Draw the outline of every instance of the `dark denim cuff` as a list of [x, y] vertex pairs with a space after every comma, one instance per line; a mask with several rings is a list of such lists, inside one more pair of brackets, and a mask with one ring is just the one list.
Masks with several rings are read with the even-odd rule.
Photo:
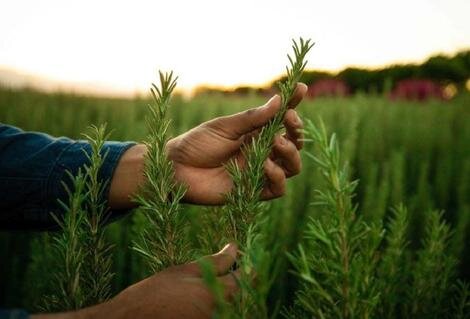
[[[67, 171], [74, 176], [78, 173], [78, 170], [90, 163], [87, 154], [91, 154], [91, 145], [86, 141], [76, 141], [65, 137], [57, 138], [38, 132], [25, 132], [18, 128], [0, 123], [0, 229], [12, 230], [17, 229], [24, 229], [44, 230], [56, 228], [56, 223], [52, 217], [51, 212], [59, 215], [64, 211], [58, 202], [59, 198], [63, 203], [68, 203], [68, 195], [63, 185], [63, 182], [73, 191], [73, 183]], [[107, 200], [109, 194], [110, 182], [120, 158], [125, 151], [136, 143], [133, 142], [105, 142], [101, 153], [106, 155], [99, 173], [99, 180], [109, 182], [102, 194], [102, 200]], [[112, 211], [111, 218], [122, 215], [122, 212]]]
[[[54, 166], [48, 179], [47, 185], [46, 196], [47, 200], [51, 201], [48, 206], [55, 206], [59, 208], [57, 200], [58, 199], [67, 204], [68, 195], [63, 184], [64, 182], [70, 190], [73, 190], [73, 184], [68, 172], [75, 176], [80, 168], [83, 169], [84, 164], [90, 164], [87, 155], [91, 154], [91, 147], [89, 143], [85, 141], [77, 141], [62, 150]], [[101, 154], [104, 158], [103, 163], [99, 172], [99, 178], [102, 182], [106, 182], [106, 187], [103, 193], [103, 201], [108, 199], [110, 187], [110, 183], [117, 165], [124, 152], [137, 143], [133, 142], [120, 142], [108, 141], [104, 143]], [[113, 220], [127, 212], [125, 211], [110, 211], [110, 220]]]
[[[68, 171], [75, 177], [79, 169], [86, 165], [90, 164], [87, 155], [91, 155], [91, 147], [89, 143], [85, 141], [76, 141], [63, 149], [57, 158], [56, 162], [48, 178], [47, 189], [45, 196], [53, 201], [57, 198], [63, 200], [68, 198], [64, 187], [60, 181], [64, 181], [71, 190], [72, 188], [72, 182], [67, 172]], [[101, 154], [104, 158], [102, 166], [99, 172], [99, 178], [102, 182], [107, 181], [107, 185], [103, 194], [107, 199], [109, 192], [110, 182], [120, 158], [125, 151], [135, 144], [134, 142], [117, 142], [109, 141], [104, 143]]]
[[0, 319], [28, 319], [29, 317], [29, 313], [26, 311], [21, 309], [17, 309], [5, 310], [0, 309]]

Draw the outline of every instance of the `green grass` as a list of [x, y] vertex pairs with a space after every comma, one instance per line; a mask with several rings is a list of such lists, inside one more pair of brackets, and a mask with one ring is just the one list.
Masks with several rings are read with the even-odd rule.
[[[369, 222], [386, 220], [396, 215], [389, 208], [402, 203], [408, 208], [407, 217], [409, 223], [405, 236], [410, 250], [418, 250], [427, 244], [420, 239], [431, 236], [422, 221], [434, 218], [436, 225], [440, 220], [427, 213], [433, 210], [445, 210], [443, 217], [453, 228], [455, 233], [448, 244], [447, 254], [454, 256], [459, 260], [460, 276], [468, 279], [470, 266], [468, 240], [470, 213], [470, 102], [470, 96], [462, 95], [449, 102], [431, 101], [423, 104], [411, 102], [392, 102], [380, 96], [358, 96], [348, 99], [321, 99], [303, 102], [298, 110], [303, 116], [316, 122], [318, 116], [322, 118], [329, 133], [336, 132], [343, 162], [349, 162], [351, 167], [349, 174], [351, 180], [359, 179], [353, 202], [360, 204], [362, 217]], [[27, 130], [35, 130], [79, 139], [89, 125], [107, 122], [109, 130], [113, 130], [112, 139], [143, 141], [147, 133], [144, 120], [149, 100], [140, 98], [130, 99], [105, 99], [63, 94], [44, 94], [31, 91], [0, 89], [0, 122], [18, 126]], [[45, 289], [41, 271], [33, 268], [32, 259], [40, 259], [42, 237], [37, 234], [1, 232], [0, 237], [0, 306], [32, 307], [37, 301], [37, 294]], [[283, 239], [279, 251], [295, 253], [309, 218], [321, 216], [323, 209], [309, 204], [314, 201], [313, 189], [323, 189], [326, 185], [313, 161], [305, 156], [303, 172], [289, 181], [287, 195], [269, 204], [269, 212], [281, 216], [282, 223], [276, 224], [277, 236]], [[169, 112], [172, 123], [170, 134], [175, 135], [216, 116], [226, 115], [263, 103], [264, 99], [256, 96], [240, 97], [201, 96], [189, 101], [175, 97]], [[140, 214], [132, 214], [106, 228], [108, 240], [115, 245], [113, 252], [113, 293], [142, 278], [146, 271], [140, 256], [130, 249], [143, 222]], [[202, 255], [215, 251], [218, 242], [224, 241], [213, 232], [214, 215], [221, 212], [218, 208], [183, 206], [182, 213], [191, 226], [186, 235], [193, 249]], [[286, 271], [279, 271], [270, 293], [274, 299], [284, 305], [293, 302], [292, 294], [297, 288], [293, 275]], [[409, 292], [421, 296], [426, 278], [412, 275], [418, 290]], [[278, 267], [288, 269], [289, 261], [284, 257]], [[307, 151], [315, 152], [313, 144], [306, 143]], [[421, 254], [421, 261], [431, 257]], [[209, 229], [201, 234], [200, 229]]]

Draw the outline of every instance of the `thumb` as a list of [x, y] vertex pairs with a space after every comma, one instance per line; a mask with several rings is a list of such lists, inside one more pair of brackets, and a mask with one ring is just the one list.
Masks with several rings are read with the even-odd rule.
[[238, 251], [237, 245], [233, 243], [228, 243], [222, 250], [215, 254], [208, 257], [211, 262], [213, 263], [215, 272], [216, 272], [217, 276], [223, 275], [227, 274], [230, 270], [233, 264], [235, 263], [237, 255], [237, 249]]
[[262, 127], [268, 123], [274, 117], [281, 107], [281, 99], [279, 95], [274, 95], [267, 103], [259, 107], [253, 108], [233, 115], [217, 118], [213, 124], [222, 129], [230, 136], [228, 138], [237, 139], [244, 135]]
[[[227, 274], [236, 260], [238, 248], [236, 244], [232, 243], [228, 243], [222, 250], [215, 254], [208, 256], [203, 257], [204, 260], [208, 260], [213, 265], [215, 273], [218, 276]], [[173, 267], [175, 270], [184, 272], [189, 273], [195, 276], [201, 276], [202, 272], [199, 261], [195, 261], [190, 263], [183, 265]]]

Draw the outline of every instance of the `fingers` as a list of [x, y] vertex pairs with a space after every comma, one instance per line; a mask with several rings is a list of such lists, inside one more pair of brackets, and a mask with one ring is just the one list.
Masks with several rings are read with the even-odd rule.
[[239, 139], [242, 136], [255, 130], [260, 128], [269, 122], [274, 117], [281, 107], [281, 99], [279, 95], [275, 95], [264, 105], [259, 107], [250, 109], [230, 116], [220, 117], [213, 120], [207, 123], [210, 127], [216, 128], [224, 137], [235, 140]]
[[297, 85], [293, 95], [291, 99], [288, 103], [288, 107], [291, 108], [291, 109], [296, 107], [302, 100], [305, 96], [307, 92], [308, 88], [304, 83], [297, 83]]
[[224, 294], [225, 298], [229, 300], [238, 292], [239, 288], [239, 283], [241, 275], [239, 268], [235, 271], [231, 272], [221, 277], [219, 277], [220, 282], [223, 284], [224, 288]]
[[303, 139], [304, 137], [302, 132], [303, 126], [302, 121], [295, 110], [289, 109], [286, 113], [284, 119], [284, 125], [286, 129], [286, 136], [290, 141], [294, 143], [297, 149], [299, 150], [303, 148]]
[[[259, 107], [250, 109], [233, 115], [220, 117], [206, 123], [204, 124], [217, 130], [217, 133], [229, 139], [236, 140], [245, 134], [249, 133], [260, 128], [268, 123], [274, 117], [281, 107], [281, 99], [279, 95], [275, 95], [264, 105]], [[302, 83], [298, 83], [291, 99], [288, 103], [288, 107], [291, 109], [296, 107], [304, 97], [308, 89], [306, 85]]]
[[265, 175], [267, 179], [266, 184], [262, 192], [261, 197], [266, 200], [280, 197], [285, 194], [286, 182], [286, 176], [284, 170], [270, 159], [268, 158], [265, 162], [264, 169]]
[[282, 136], [277, 135], [275, 138], [273, 145], [273, 153], [272, 160], [284, 170], [286, 177], [290, 177], [299, 174], [301, 170], [301, 159], [300, 154], [295, 144], [291, 141]]
[[219, 276], [227, 274], [230, 270], [232, 266], [236, 261], [237, 253], [238, 249], [236, 244], [232, 243], [228, 243], [222, 250], [215, 254], [209, 257], [212, 261], [214, 265], [214, 269], [217, 275]]
[[[202, 257], [212, 262], [216, 275], [219, 276], [226, 275], [230, 270], [233, 264], [235, 263], [238, 249], [236, 244], [232, 243], [228, 243], [222, 250], [215, 254], [208, 256]], [[195, 276], [201, 276], [202, 272], [198, 260], [190, 263], [183, 265], [175, 267], [179, 270], [189, 273]]]

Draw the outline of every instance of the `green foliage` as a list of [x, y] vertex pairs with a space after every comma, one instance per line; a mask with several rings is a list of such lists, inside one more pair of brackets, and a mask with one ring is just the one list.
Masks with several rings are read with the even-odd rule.
[[459, 319], [470, 318], [470, 285], [461, 281], [457, 281], [457, 283], [452, 286], [452, 293], [454, 297], [451, 301], [451, 307], [452, 311], [444, 316], [447, 318]]
[[374, 278], [374, 274], [377, 262], [376, 252], [381, 240], [382, 232], [378, 225], [368, 225], [357, 212], [357, 206], [353, 204], [354, 191], [357, 185], [357, 181], [349, 182], [347, 169], [341, 165], [339, 154], [339, 148], [334, 134], [328, 141], [324, 125], [318, 130], [311, 121], [307, 123], [307, 131], [312, 139], [318, 146], [318, 155], [311, 155], [312, 160], [316, 162], [326, 183], [325, 190], [317, 190], [317, 198], [314, 204], [324, 208], [321, 218], [312, 218], [308, 224], [305, 243], [299, 247], [299, 253], [292, 255], [291, 260], [302, 281], [301, 287], [298, 292], [295, 307], [299, 307], [313, 317], [326, 318], [367, 318], [372, 316], [379, 301], [380, 293], [378, 283]]
[[378, 309], [378, 313], [381, 318], [397, 318], [397, 307], [402, 304], [405, 300], [406, 291], [405, 290], [406, 280], [408, 276], [406, 272], [410, 270], [405, 268], [407, 239], [407, 229], [409, 222], [408, 212], [405, 206], [401, 204], [392, 210], [393, 214], [389, 221], [388, 226], [387, 235], [385, 239], [386, 246], [381, 257], [381, 262], [377, 272], [380, 279], [380, 302]]
[[[261, 193], [265, 183], [263, 166], [269, 155], [275, 135], [282, 130], [284, 116], [306, 64], [305, 57], [313, 44], [300, 38], [299, 42], [293, 41], [294, 57], [288, 56], [289, 64], [286, 68], [287, 77], [284, 82], [279, 83], [281, 102], [281, 108], [272, 120], [248, 143], [243, 145], [242, 152], [245, 161], [242, 167], [234, 160], [227, 165], [227, 169], [233, 181], [234, 188], [227, 196], [226, 214], [229, 234], [228, 238], [235, 239], [241, 245], [242, 255], [240, 263], [241, 275], [240, 285], [241, 291], [236, 298], [235, 305], [231, 313], [235, 317], [245, 318], [249, 317], [266, 318], [270, 315], [267, 300], [270, 289], [276, 276], [277, 256], [279, 256], [279, 241], [274, 240], [273, 227], [277, 219], [266, 216], [266, 206], [260, 202]], [[252, 285], [252, 280], [255, 272], [260, 284], [254, 289]]]
[[146, 119], [149, 134], [145, 142], [147, 149], [145, 157], [144, 171], [145, 181], [135, 199], [136, 203], [140, 205], [142, 211], [145, 215], [146, 221], [140, 240], [134, 248], [145, 257], [149, 269], [153, 272], [158, 271], [167, 267], [183, 263], [191, 258], [189, 243], [181, 232], [185, 226], [185, 219], [181, 212], [179, 203], [185, 192], [185, 186], [175, 182], [173, 165], [172, 161], [167, 158], [166, 147], [169, 138], [167, 132], [171, 121], [167, 117], [171, 94], [176, 85], [176, 79], [173, 79], [173, 73], [164, 74], [160, 71], [160, 87], [152, 84], [151, 93], [153, 97], [153, 104], [149, 104], [149, 115]]
[[[53, 235], [53, 251], [44, 252], [46, 257], [35, 261], [45, 267], [49, 264], [55, 265], [54, 279], [51, 291], [44, 299], [42, 308], [47, 311], [70, 310], [77, 309], [105, 301], [110, 297], [110, 290], [111, 280], [113, 276], [110, 251], [111, 247], [107, 242], [104, 236], [104, 223], [107, 217], [107, 204], [103, 199], [103, 192], [106, 188], [107, 181], [102, 181], [97, 177], [106, 154], [101, 154], [102, 147], [108, 135], [105, 134], [105, 126], [91, 127], [92, 135], [84, 135], [88, 138], [91, 148], [91, 154], [85, 153], [90, 162], [80, 169], [74, 177], [70, 172], [68, 176], [72, 182], [71, 189], [64, 181], [63, 185], [68, 195], [68, 203], [60, 202], [64, 210], [63, 216], [52, 215], [62, 231]], [[42, 250], [50, 250], [47, 246]]]
[[111, 251], [112, 246], [107, 243], [104, 230], [105, 224], [108, 217], [108, 202], [102, 199], [107, 197], [104, 193], [108, 186], [109, 180], [102, 181], [99, 176], [99, 171], [107, 154], [101, 154], [104, 142], [109, 138], [109, 134], [105, 134], [106, 128], [106, 124], [99, 127], [92, 126], [92, 135], [85, 135], [91, 146], [91, 154], [86, 153], [89, 160], [90, 164], [85, 166], [86, 184], [85, 186], [88, 192], [84, 208], [86, 213], [84, 245], [86, 252], [86, 257], [84, 261], [85, 289], [87, 296], [87, 300], [86, 304], [90, 305], [102, 302], [110, 298], [111, 281], [114, 275], [111, 270], [112, 266]]
[[[360, 180], [355, 189], [356, 196], [351, 200], [352, 208], [358, 206], [352, 219], [355, 228], [362, 227], [367, 230], [367, 239], [372, 234], [385, 232], [379, 247], [375, 251], [371, 286], [378, 287], [379, 295], [372, 318], [411, 318], [419, 316], [450, 318], [466, 318], [469, 313], [469, 286], [462, 281], [456, 281], [455, 277], [468, 280], [469, 276], [470, 174], [470, 95], [462, 95], [448, 102], [430, 101], [424, 104], [391, 101], [379, 97], [359, 95], [345, 99], [328, 99], [304, 100], [298, 110], [305, 118], [322, 118], [328, 131], [337, 133], [342, 158], [338, 167], [343, 170], [346, 160], [351, 165], [347, 172], [350, 180]], [[331, 215], [327, 205], [310, 205], [316, 188], [327, 194], [330, 185], [320, 173], [317, 164], [304, 153], [303, 172], [288, 182], [286, 197], [265, 204], [255, 219], [256, 227], [247, 228], [248, 240], [241, 244], [243, 273], [256, 273], [254, 290], [249, 284], [249, 276], [242, 280], [244, 299], [235, 299], [235, 307], [219, 301], [219, 317], [278, 317], [281, 309], [295, 318], [312, 317], [310, 310], [302, 306], [297, 298], [313, 286], [291, 271], [298, 260], [289, 260], [285, 254], [300, 255], [299, 242], [308, 261], [319, 253], [307, 248], [313, 245], [326, 246], [320, 242], [311, 243], [308, 234], [314, 220], [326, 229], [332, 224], [325, 217]], [[0, 121], [27, 129], [77, 138], [90, 124], [107, 122], [117, 140], [143, 140], [147, 131], [144, 119], [147, 113], [145, 98], [119, 99], [88, 97], [62, 93], [48, 94], [26, 90], [0, 89]], [[38, 235], [0, 232], [0, 305], [4, 307], [27, 307], [47, 295], [60, 296], [57, 276], [65, 262], [50, 245], [55, 242], [51, 235], [29, 242]], [[106, 228], [104, 237], [114, 244], [112, 272], [116, 272], [111, 291], [113, 295], [130, 284], [144, 277], [150, 267], [128, 247], [140, 238], [141, 230], [148, 227], [147, 216], [137, 211]], [[186, 101], [174, 96], [165, 116], [172, 119], [167, 134], [179, 134], [204, 121], [243, 110], [249, 105], [260, 105], [266, 98], [253, 95], [248, 97], [204, 96]], [[182, 205], [178, 215], [190, 218], [180, 231], [181, 238], [190, 245], [186, 258], [218, 251], [228, 238], [225, 228], [226, 209], [218, 207], [198, 207]], [[351, 293], [359, 291], [362, 295], [349, 295], [349, 303], [357, 312], [366, 313], [357, 301], [365, 298], [360, 286], [363, 274], [345, 275], [343, 279], [353, 280]], [[73, 293], [78, 299], [68, 303], [85, 303], [86, 275], [78, 274], [84, 279]], [[446, 234], [445, 227], [452, 226], [450, 242], [435, 237], [430, 245], [428, 229], [432, 223], [434, 234]], [[325, 277], [314, 277], [313, 266], [317, 267], [321, 262], [305, 263], [314, 279], [323, 284]], [[80, 271], [85, 271], [84, 257], [76, 256], [68, 260], [69, 264], [81, 264]], [[318, 143], [306, 143], [305, 149], [318, 157]], [[370, 260], [366, 247], [355, 247], [352, 252], [361, 252], [362, 260]], [[445, 209], [445, 214], [438, 218], [427, 210]], [[339, 233], [335, 231], [329, 240], [338, 244]], [[220, 296], [220, 288], [213, 280], [216, 296]], [[86, 200], [82, 199], [82, 210], [88, 212]], [[331, 295], [341, 296], [341, 291], [327, 291]], [[417, 295], [424, 299], [422, 303], [411, 299]], [[439, 304], [442, 308], [433, 314], [426, 309], [436, 309]], [[51, 305], [63, 309], [65, 305], [61, 302]], [[90, 228], [84, 221], [82, 231], [87, 232]], [[459, 260], [459, 274], [455, 268], [455, 259]], [[349, 237], [354, 242], [368, 241]], [[211, 276], [210, 267], [203, 276]], [[353, 254], [351, 264], [358, 264]], [[417, 267], [426, 262], [423, 271]], [[73, 267], [67, 278], [73, 278]], [[366, 267], [364, 276], [372, 271]], [[64, 291], [72, 286], [62, 285]], [[366, 226], [357, 225], [360, 219]], [[390, 212], [386, 207], [396, 207]]]
[[[468, 285], [457, 282], [454, 287], [456, 259], [447, 252], [450, 236], [450, 228], [442, 218], [442, 213], [434, 211], [427, 214], [425, 232], [422, 248], [414, 254], [407, 249], [407, 233], [409, 221], [407, 209], [401, 204], [394, 210], [386, 232], [378, 222], [366, 221], [358, 211], [358, 206], [353, 204], [354, 192], [358, 182], [349, 182], [346, 166], [340, 166], [339, 148], [334, 134], [328, 139], [324, 125], [319, 129], [309, 121], [306, 131], [318, 148], [317, 155], [309, 155], [317, 165], [326, 183], [323, 189], [317, 191], [317, 200], [313, 203], [324, 208], [322, 215], [312, 217], [308, 223], [304, 241], [299, 247], [297, 253], [289, 255], [300, 282], [293, 305], [285, 311], [285, 317], [296, 318], [310, 317], [319, 318], [435, 318], [462, 316], [468, 305]], [[453, 303], [447, 303], [452, 299]]]
[[288, 104], [294, 93], [297, 84], [307, 63], [305, 60], [306, 55], [313, 45], [310, 40], [304, 41], [301, 37], [298, 44], [294, 39], [293, 44], [294, 57], [287, 56], [290, 64], [286, 67], [287, 79], [279, 84], [281, 99], [281, 108], [274, 118], [265, 126], [260, 130], [259, 134], [248, 143], [243, 145], [242, 152], [245, 162], [242, 168], [236, 160], [229, 162], [227, 169], [233, 181], [234, 187], [233, 191], [226, 196], [227, 200], [227, 211], [230, 237], [244, 244], [248, 232], [256, 232], [250, 229], [254, 224], [255, 218], [261, 211], [260, 197], [264, 184], [264, 173], [263, 166], [271, 151], [271, 147], [275, 136], [283, 127], [283, 119], [288, 108]]
[[411, 286], [407, 291], [409, 295], [406, 310], [407, 315], [418, 318], [442, 318], [446, 313], [447, 300], [452, 281], [454, 279], [455, 263], [453, 256], [447, 254], [447, 250], [450, 237], [450, 226], [443, 221], [441, 212], [433, 211], [428, 214], [423, 243], [423, 248], [418, 252], [416, 262], [412, 265], [411, 278]]
[[86, 252], [83, 244], [83, 240], [85, 236], [85, 229], [84, 229], [86, 214], [83, 208], [85, 198], [86, 176], [81, 169], [75, 176], [69, 175], [73, 182], [73, 190], [69, 189], [67, 185], [64, 183], [69, 199], [68, 203], [60, 202], [64, 209], [63, 219], [54, 215], [54, 217], [62, 231], [52, 238], [54, 242], [52, 260], [57, 260], [57, 265], [54, 282], [56, 291], [51, 295], [45, 297], [43, 306], [46, 311], [71, 310], [82, 308], [86, 302], [86, 291], [84, 285], [83, 267], [86, 259]]

